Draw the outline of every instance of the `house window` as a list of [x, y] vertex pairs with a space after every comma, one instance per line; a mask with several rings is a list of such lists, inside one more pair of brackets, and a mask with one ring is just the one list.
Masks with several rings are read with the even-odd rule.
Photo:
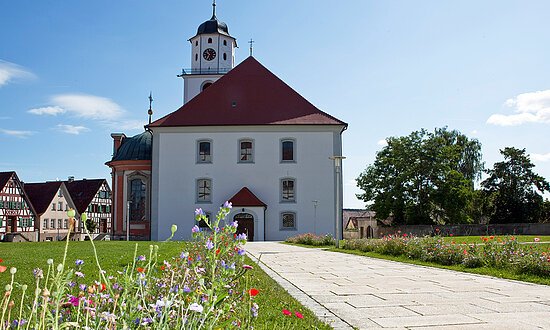
[[208, 43], [211, 44], [212, 42], [212, 38], [208, 38]]
[[58, 206], [57, 210], [59, 211], [63, 211], [63, 202], [58, 202]]
[[296, 214], [293, 212], [284, 212], [282, 213], [281, 214], [281, 230], [295, 230], [296, 228]]
[[212, 154], [211, 145], [212, 145], [210, 141], [198, 141], [198, 147], [197, 162], [200, 163], [211, 163], [212, 161]]
[[286, 178], [281, 180], [281, 202], [296, 202], [295, 191], [296, 187], [295, 183], [295, 179]]
[[52, 203], [52, 207], [51, 210], [54, 211], [56, 210], [56, 204], [54, 203]]
[[58, 219], [58, 227], [59, 229], [63, 228], [62, 225], [63, 220], [62, 219]]
[[239, 162], [246, 162], [250, 163], [253, 162], [253, 141], [251, 140], [240, 140], [239, 143], [240, 151], [239, 158]]
[[51, 219], [50, 222], [50, 229], [55, 229], [55, 219]]
[[212, 184], [211, 179], [200, 179], [198, 180], [197, 181], [197, 202], [211, 202], [211, 192]]
[[48, 229], [48, 220], [50, 219], [44, 219], [43, 222], [43, 229]]
[[132, 178], [129, 183], [130, 189], [129, 188], [130, 195], [128, 199], [131, 203], [130, 204], [130, 216], [129, 214], [130, 221], [146, 221], [146, 200], [147, 196], [146, 191], [146, 184], [144, 178]]
[[58, 197], [63, 197], [63, 193], [61, 189], [59, 189], [58, 193]]
[[282, 140], [281, 143], [281, 162], [294, 162], [295, 160], [295, 141], [293, 140]]
[[64, 219], [63, 227], [64, 229], [68, 229], [68, 219]]

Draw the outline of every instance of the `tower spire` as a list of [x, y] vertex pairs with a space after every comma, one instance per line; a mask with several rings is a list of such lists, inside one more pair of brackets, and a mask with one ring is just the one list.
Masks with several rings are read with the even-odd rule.
[[216, 0], [213, 0], [213, 5], [212, 3], [213, 9], [212, 19], [216, 18]]
[[149, 107], [148, 111], [149, 119], [149, 124], [151, 124], [152, 120], [153, 111], [152, 108], [152, 104], [153, 100], [152, 96], [152, 92], [150, 92], [149, 99]]

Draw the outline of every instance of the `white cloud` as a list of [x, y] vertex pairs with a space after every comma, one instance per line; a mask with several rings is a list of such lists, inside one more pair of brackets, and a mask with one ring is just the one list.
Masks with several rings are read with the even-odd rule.
[[16, 64], [1, 60], [0, 61], [0, 87], [14, 80], [19, 79], [32, 79], [36, 77], [33, 73], [22, 67]]
[[514, 108], [515, 114], [508, 115], [498, 114], [494, 114], [489, 117], [487, 121], [488, 124], [503, 126], [515, 126], [527, 123], [550, 123], [550, 90], [546, 90], [542, 91], [538, 91], [520, 94], [514, 98], [506, 100], [505, 104], [507, 107]]
[[4, 129], [0, 129], [0, 132], [6, 135], [7, 135], [19, 138], [26, 138], [34, 134], [34, 132], [28, 131], [10, 130]]
[[57, 127], [58, 130], [65, 133], [69, 134], [78, 135], [83, 132], [90, 131], [88, 130], [91, 130], [86, 127], [82, 126], [78, 126], [63, 124], [58, 124]]
[[113, 101], [107, 98], [92, 95], [82, 94], [63, 94], [52, 97], [52, 102], [55, 106], [63, 109], [67, 112], [82, 118], [100, 120], [113, 120], [121, 117], [124, 111], [120, 106]]
[[40, 115], [50, 115], [54, 116], [58, 114], [64, 113], [67, 111], [66, 110], [58, 106], [47, 106], [45, 107], [35, 108], [28, 110], [28, 112], [33, 114]]
[[144, 131], [144, 126], [148, 123], [144, 120], [136, 120], [124, 119], [119, 121], [113, 122], [109, 124], [109, 127], [113, 129], [117, 129], [122, 131], [129, 130], [137, 130]]
[[386, 140], [384, 139], [382, 139], [378, 141], [377, 144], [377, 145], [382, 146], [384, 147], [388, 145]]
[[550, 153], [542, 154], [538, 154], [534, 153], [536, 154], [531, 154], [531, 158], [535, 161], [544, 162], [549, 162], [550, 160]]

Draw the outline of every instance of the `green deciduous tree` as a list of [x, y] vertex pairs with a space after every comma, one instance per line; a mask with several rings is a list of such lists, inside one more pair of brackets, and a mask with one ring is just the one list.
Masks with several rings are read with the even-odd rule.
[[481, 185], [491, 200], [492, 207], [490, 215], [491, 223], [534, 222], [543, 221], [545, 209], [544, 201], [542, 195], [546, 191], [550, 191], [550, 185], [544, 178], [533, 171], [534, 165], [526, 153], [525, 149], [519, 149], [512, 147], [508, 147], [500, 151], [504, 157], [504, 161], [495, 163], [493, 169], [486, 171], [489, 176]]
[[416, 131], [405, 137], [391, 137], [387, 139], [387, 146], [378, 152], [375, 161], [356, 179], [358, 186], [365, 192], [356, 196], [373, 205], [369, 207], [377, 213], [377, 218], [386, 218], [391, 215], [396, 223], [418, 224], [427, 223], [464, 223], [472, 221], [469, 213], [474, 195], [474, 181], [479, 178], [483, 170], [481, 151], [481, 145], [477, 140], [468, 138], [458, 131], [439, 128], [432, 133], [425, 130]]

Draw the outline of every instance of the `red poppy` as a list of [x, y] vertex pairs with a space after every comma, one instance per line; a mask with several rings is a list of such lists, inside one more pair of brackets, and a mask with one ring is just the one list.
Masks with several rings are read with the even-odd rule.
[[106, 285], [103, 283], [101, 283], [101, 291], [105, 291], [106, 289]]
[[137, 267], [137, 269], [136, 270], [141, 273], [144, 273], [145, 271], [145, 269], [141, 267]]
[[161, 265], [163, 266], [160, 266], [160, 270], [164, 271], [165, 269], [165, 265]]
[[220, 249], [218, 248], [215, 253], [216, 253], [217, 256], [220, 252]]
[[303, 319], [303, 315], [301, 313], [297, 312], [295, 312], [295, 316], [300, 319]]
[[450, 237], [453, 237], [453, 234], [449, 234]]
[[2, 273], [6, 271], [7, 269], [7, 267], [5, 266], [0, 266], [0, 273]]
[[488, 237], [492, 240], [494, 239], [494, 236], [492, 236]]
[[0, 263], [3, 262], [3, 259], [0, 258]]
[[291, 316], [292, 314], [289, 310], [285, 309], [283, 309], [282, 312], [285, 316]]
[[252, 289], [248, 290], [249, 295], [253, 297], [256, 296], [259, 292], [260, 291], [254, 288], [250, 288]]

